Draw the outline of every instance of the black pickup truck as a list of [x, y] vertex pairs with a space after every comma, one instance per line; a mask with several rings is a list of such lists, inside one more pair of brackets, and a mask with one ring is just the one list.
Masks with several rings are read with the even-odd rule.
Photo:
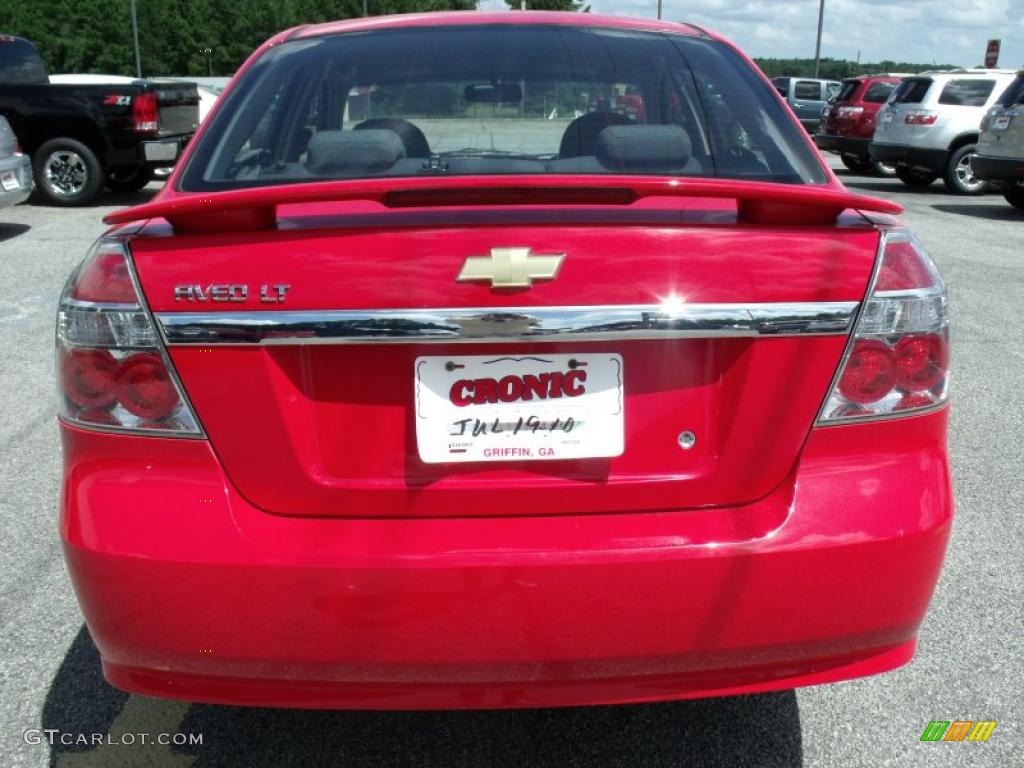
[[48, 203], [64, 206], [83, 205], [94, 199], [104, 185], [115, 191], [135, 191], [151, 180], [154, 168], [172, 166], [198, 125], [198, 95], [195, 83], [138, 80], [125, 84], [51, 84], [44, 64], [36, 48], [24, 38], [0, 34], [0, 114], [8, 120], [23, 151], [31, 155], [37, 193]]

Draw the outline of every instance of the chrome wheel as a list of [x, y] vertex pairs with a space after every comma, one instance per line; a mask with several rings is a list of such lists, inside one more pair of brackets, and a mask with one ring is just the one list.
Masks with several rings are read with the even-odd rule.
[[885, 177], [894, 177], [896, 174], [896, 167], [894, 163], [887, 163], [879, 161], [875, 163], [875, 169], [878, 175]]
[[986, 182], [975, 175], [971, 165], [971, 159], [974, 153], [968, 153], [961, 157], [955, 168], [955, 173], [959, 183], [965, 191], [972, 192], [978, 191], [984, 187]]
[[43, 166], [44, 181], [51, 192], [58, 197], [69, 197], [79, 194], [87, 186], [89, 172], [84, 158], [74, 151], [63, 149], [51, 153], [45, 160]]

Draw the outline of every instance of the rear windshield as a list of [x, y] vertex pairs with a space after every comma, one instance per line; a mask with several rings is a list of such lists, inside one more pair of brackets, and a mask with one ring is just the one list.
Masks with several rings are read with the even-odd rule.
[[754, 70], [723, 44], [706, 39], [668, 34], [571, 27], [491, 25], [485, 26], [416, 28], [349, 33], [287, 42], [267, 52], [234, 87], [196, 148], [183, 177], [182, 189], [199, 191], [323, 179], [435, 175], [526, 174], [644, 174], [736, 178], [793, 183], [825, 183], [825, 174], [806, 138]]
[[1024, 74], [1020, 74], [1007, 88], [1001, 95], [999, 99], [998, 104], [1005, 107], [1024, 104]]
[[947, 82], [939, 98], [939, 103], [945, 105], [976, 107], [984, 106], [991, 94], [995, 86], [995, 81], [988, 79], [958, 79]]
[[892, 99], [892, 103], [920, 103], [924, 100], [933, 81], [926, 78], [911, 78], [903, 81], [896, 89]]
[[0, 84], [43, 84], [48, 83], [48, 76], [41, 58], [33, 45], [26, 40], [8, 35], [0, 35]]
[[853, 79], [855, 80], [844, 80], [837, 95], [836, 101], [840, 102], [844, 102], [853, 100], [855, 94], [860, 84], [859, 80]]
[[870, 85], [862, 100], [867, 103], [884, 103], [896, 88], [896, 84], [887, 82], [876, 82]]

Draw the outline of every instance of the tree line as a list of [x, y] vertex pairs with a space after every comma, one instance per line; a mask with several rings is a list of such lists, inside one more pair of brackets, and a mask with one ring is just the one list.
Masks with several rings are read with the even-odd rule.
[[[897, 62], [886, 60], [875, 63], [860, 63], [846, 60], [826, 58], [820, 60], [818, 76], [823, 79], [837, 80], [867, 74], [892, 73], [905, 73], [914, 74], [927, 70], [953, 68], [957, 65], [948, 64]], [[814, 72], [814, 58], [754, 58], [757, 64], [768, 77], [812, 77]]]
[[[143, 75], [231, 75], [255, 47], [278, 31], [302, 24], [362, 16], [363, 0], [136, 0]], [[8, 0], [0, 4], [0, 33], [27, 37], [37, 45], [50, 72], [135, 75], [130, 0]], [[911, 72], [951, 66], [885, 61], [869, 65], [834, 59], [821, 60], [820, 77], [836, 79], [874, 72]], [[368, 12], [374, 14], [476, 9], [476, 0], [366, 0]], [[762, 58], [755, 60], [768, 76], [810, 76], [813, 72], [813, 59]], [[529, 9], [587, 11], [590, 7], [576, 0], [526, 0]], [[522, 0], [504, 0], [510, 8], [519, 8]]]

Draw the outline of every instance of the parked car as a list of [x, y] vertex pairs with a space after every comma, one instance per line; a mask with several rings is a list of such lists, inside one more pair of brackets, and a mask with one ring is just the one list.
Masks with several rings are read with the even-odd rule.
[[772, 78], [772, 83], [799, 119], [808, 132], [813, 133], [818, 129], [822, 119], [822, 114], [827, 102], [839, 93], [841, 86], [840, 81], [806, 78], [784, 77]]
[[[50, 75], [48, 81], [52, 84], [129, 84], [139, 82], [137, 78], [115, 75], [87, 73], [85, 74], [64, 74]], [[198, 106], [198, 122], [201, 124], [223, 90], [223, 86], [197, 82], [196, 86], [199, 99]], [[164, 78], [150, 78], [155, 82], [164, 82], [177, 83], [182, 82], [177, 78], [172, 79]], [[209, 80], [213, 78], [203, 78]]]
[[28, 157], [21, 152], [14, 134], [6, 120], [0, 115], [0, 207], [17, 205], [29, 197], [33, 188], [31, 165]]
[[813, 140], [820, 149], [840, 155], [843, 164], [851, 171], [888, 177], [895, 176], [894, 164], [875, 161], [870, 157], [869, 146], [874, 132], [877, 112], [900, 83], [900, 75], [866, 75], [844, 80], [838, 94], [825, 108], [821, 125]]
[[145, 80], [127, 83], [51, 84], [39, 53], [28, 40], [0, 34], [0, 114], [6, 117], [25, 152], [31, 156], [37, 192], [47, 202], [54, 205], [85, 205], [94, 199], [104, 185], [117, 192], [141, 189], [152, 177], [153, 169], [173, 164], [197, 126], [198, 95], [194, 83], [153, 83]]
[[[68, 84], [131, 83], [136, 82], [136, 78], [123, 76], [99, 74], [60, 74], [48, 76], [51, 84]], [[198, 124], [202, 123], [223, 90], [223, 85], [201, 82], [196, 83], [198, 99]], [[152, 177], [161, 180], [166, 179], [173, 170], [173, 166], [161, 166], [153, 169]], [[153, 82], [180, 82], [176, 79], [170, 80], [164, 78], [153, 78]], [[141, 176], [136, 180], [141, 184], [145, 178]], [[203, 80], [220, 80], [220, 78], [203, 78]]]
[[1002, 94], [983, 120], [977, 152], [972, 159], [972, 169], [976, 176], [1000, 188], [1009, 203], [1024, 211], [1024, 70], [1022, 70]]
[[[953, 514], [947, 447], [948, 319], [944, 283], [920, 243], [895, 218], [899, 205], [846, 191], [756, 67], [728, 42], [691, 25], [593, 14], [522, 12], [378, 17], [299, 27], [274, 36], [247, 61], [166, 185], [149, 203], [115, 213], [60, 299], [57, 327], [60, 428], [64, 449], [61, 531], [71, 576], [110, 683], [146, 695], [250, 705], [395, 708], [537, 707], [671, 699], [780, 689], [879, 673], [909, 662], [943, 559]], [[589, 89], [634, 87], [645, 114], [586, 111]]]
[[1014, 72], [1001, 70], [959, 69], [924, 73], [903, 80], [880, 113], [869, 152], [874, 161], [895, 164], [897, 177], [909, 186], [925, 187], [941, 176], [950, 192], [965, 195], [981, 194], [988, 191], [988, 183], [974, 174], [971, 163], [979, 138], [979, 126], [984, 115], [1014, 78]]

